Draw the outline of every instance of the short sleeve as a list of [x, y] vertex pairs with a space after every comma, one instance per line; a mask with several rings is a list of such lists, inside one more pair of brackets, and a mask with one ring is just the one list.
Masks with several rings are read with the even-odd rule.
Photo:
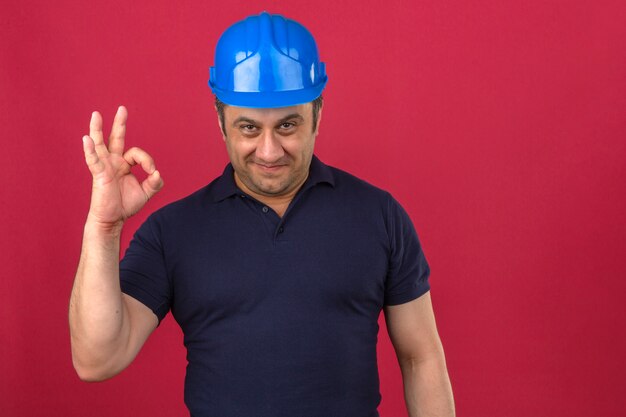
[[122, 292], [136, 299], [151, 309], [158, 318], [159, 322], [165, 317], [170, 308], [171, 300], [171, 286], [168, 278], [167, 269], [165, 264], [163, 248], [160, 236], [160, 227], [153, 213], [141, 226], [135, 234], [120, 264], [120, 281]]
[[393, 197], [389, 196], [388, 204], [387, 225], [390, 242], [390, 253], [388, 273], [386, 278], [384, 304], [389, 305], [403, 304], [419, 297], [430, 290], [429, 280], [430, 270], [413, 224], [407, 213]]

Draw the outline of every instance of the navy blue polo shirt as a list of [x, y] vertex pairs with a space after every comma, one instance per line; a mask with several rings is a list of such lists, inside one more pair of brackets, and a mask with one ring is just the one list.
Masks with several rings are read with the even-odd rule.
[[183, 330], [188, 362], [185, 386], [185, 401], [193, 417], [289, 416], [308, 417], [375, 417], [380, 400], [376, 350], [379, 315], [383, 306], [404, 303], [417, 298], [429, 290], [429, 269], [413, 226], [407, 214], [389, 194], [345, 172], [325, 165], [313, 156], [309, 176], [281, 219], [272, 209], [239, 190], [234, 181], [232, 165], [228, 165], [220, 177], [188, 197], [168, 205], [152, 214], [136, 233], [120, 265], [122, 291], [147, 305], [161, 321], [170, 310]]

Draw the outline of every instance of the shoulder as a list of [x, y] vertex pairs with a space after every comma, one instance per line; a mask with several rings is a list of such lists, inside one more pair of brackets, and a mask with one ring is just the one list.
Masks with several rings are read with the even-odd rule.
[[160, 208], [153, 213], [153, 216], [165, 217], [172, 216], [176, 216], [183, 213], [195, 210], [202, 205], [208, 195], [208, 189], [210, 188], [210, 184], [182, 198], [171, 202]]
[[385, 223], [389, 221], [390, 217], [395, 217], [400, 213], [404, 213], [403, 208], [390, 192], [384, 189], [346, 171], [329, 165], [328, 168], [332, 173], [334, 184], [333, 188], [334, 193], [343, 205], [351, 206], [353, 210], [361, 212], [368, 211], [372, 214], [378, 214], [383, 216]]
[[337, 194], [343, 203], [351, 206], [355, 210], [362, 211], [366, 210], [373, 214], [377, 213], [381, 215], [385, 223], [387, 228], [392, 228], [398, 225], [404, 225], [412, 223], [408, 214], [399, 202], [394, 197], [390, 192], [350, 173], [341, 169], [331, 166], [327, 166], [332, 173], [334, 180], [334, 188]]
[[186, 196], [171, 202], [157, 209], [149, 216], [148, 220], [156, 223], [178, 221], [193, 217], [207, 211], [214, 202], [215, 198], [215, 189], [220, 178], [220, 176], [208, 184]]
[[346, 171], [332, 166], [327, 166], [332, 173], [334, 181], [334, 187], [340, 194], [351, 195], [366, 198], [369, 200], [375, 200], [385, 202], [389, 199], [392, 198], [389, 192], [379, 187], [374, 185], [369, 182]]

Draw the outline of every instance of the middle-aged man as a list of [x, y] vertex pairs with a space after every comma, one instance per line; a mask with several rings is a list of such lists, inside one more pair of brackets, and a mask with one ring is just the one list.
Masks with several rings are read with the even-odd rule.
[[[89, 135], [82, 138], [86, 162], [93, 176], [91, 204], [84, 231], [82, 252], [70, 303], [70, 323], [73, 361], [80, 378], [91, 381], [102, 380], [121, 372], [134, 358], [147, 338], [170, 310], [183, 331], [188, 361], [184, 399], [193, 417], [289, 416], [294, 417], [376, 417], [380, 398], [376, 350], [379, 313], [384, 309], [387, 326], [401, 369], [409, 416], [454, 416], [454, 405], [442, 347], [436, 328], [429, 292], [429, 269], [409, 216], [390, 195], [342, 171], [323, 164], [313, 153], [322, 111], [321, 93], [328, 80], [313, 37], [300, 23], [264, 12], [231, 25], [219, 40], [209, 83], [215, 95], [219, 120], [230, 161], [223, 174], [201, 190], [152, 214], [136, 233], [121, 263], [119, 259], [120, 235], [124, 221], [138, 211], [164, 184], [150, 155], [135, 147], [124, 152], [126, 109], [119, 107], [107, 145], [104, 141], [101, 116], [93, 112]], [[137, 164], [149, 175], [141, 184], [130, 171]]]

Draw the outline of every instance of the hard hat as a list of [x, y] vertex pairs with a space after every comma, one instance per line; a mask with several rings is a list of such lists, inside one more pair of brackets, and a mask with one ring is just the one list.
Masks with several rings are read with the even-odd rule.
[[223, 102], [230, 105], [242, 107], [261, 108], [283, 107], [310, 102], [319, 97], [327, 81], [324, 63], [320, 62], [316, 43], [310, 32], [303, 26], [297, 22], [279, 15], [263, 12], [258, 15], [254, 15], [232, 25], [222, 34], [216, 46], [214, 66], [210, 68], [210, 78], [208, 84], [215, 95]]

